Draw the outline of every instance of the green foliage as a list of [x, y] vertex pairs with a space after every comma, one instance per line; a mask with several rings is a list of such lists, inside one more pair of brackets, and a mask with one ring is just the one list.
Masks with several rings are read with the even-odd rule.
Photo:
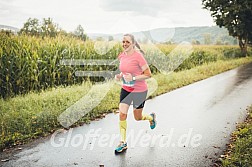
[[84, 32], [84, 28], [80, 25], [79, 24], [74, 32], [75, 36], [78, 36], [76, 37], [82, 40], [85, 41], [87, 40], [87, 36]]
[[217, 25], [226, 27], [228, 30], [230, 35], [237, 37], [239, 41], [239, 45], [244, 55], [248, 54], [247, 53], [247, 47], [248, 43], [252, 43], [252, 19], [251, 21], [252, 15], [252, 1], [250, 0], [232, 0], [234, 1], [226, 0], [202, 0], [204, 8], [210, 10], [211, 14], [214, 18]]
[[[103, 78], [95, 77], [81, 77], [75, 76], [75, 71], [113, 71], [117, 70], [117, 66], [111, 66], [107, 65], [99, 66], [63, 65], [59, 63], [62, 59], [68, 59], [76, 60], [81, 59], [105, 59], [116, 60], [118, 55], [121, 51], [121, 47], [119, 43], [110, 50], [106, 54], [102, 55], [98, 54], [94, 48], [94, 42], [78, 40], [74, 37], [62, 36], [59, 35], [54, 38], [44, 37], [32, 37], [24, 35], [18, 36], [12, 35], [8, 35], [4, 33], [0, 33], [0, 77], [1, 75], [0, 82], [1, 86], [0, 88], [1, 96], [5, 98], [12, 97], [18, 94], [25, 94], [31, 91], [40, 91], [45, 89], [62, 85], [66, 86], [76, 84], [80, 84], [84, 81], [91, 80], [95, 82], [99, 81], [103, 81]], [[238, 47], [230, 46], [194, 46], [194, 50], [190, 57], [181, 64], [176, 71], [193, 68], [193, 67], [218, 60], [224, 60], [227, 58], [235, 58], [237, 55]], [[157, 45], [159, 49], [154, 50], [148, 45], [143, 45], [148, 61], [154, 64], [154, 65], [158, 63], [156, 57], [160, 54], [160, 49], [164, 53], [168, 56], [171, 51], [177, 46], [175, 45]], [[155, 73], [159, 72], [155, 66], [151, 65], [151, 71]], [[164, 60], [164, 65], [167, 65]]]
[[40, 24], [38, 19], [34, 18], [29, 18], [24, 24], [24, 26], [20, 29], [21, 30], [17, 33], [21, 35], [22, 34], [33, 36], [40, 36], [44, 37], [46, 36], [53, 37], [57, 36], [59, 30], [57, 26], [53, 21], [51, 18], [44, 18], [42, 24]]
[[40, 25], [39, 24], [39, 20], [35, 18], [31, 19], [33, 18], [29, 18], [24, 24], [24, 25], [20, 30], [18, 33], [21, 34], [25, 34], [33, 36], [39, 36], [39, 35], [41, 31]]
[[50, 18], [46, 19], [45, 17], [43, 20], [43, 22], [41, 26], [41, 33], [43, 37], [47, 36], [52, 37], [56, 37], [57, 33], [58, 33], [58, 29], [56, 24], [52, 22], [54, 21]]
[[252, 166], [252, 107], [250, 107], [249, 114], [244, 123], [242, 123], [237, 126], [237, 130], [232, 133], [231, 142], [228, 148], [225, 152], [225, 154], [221, 160], [221, 165], [224, 167], [228, 166], [229, 167], [241, 166], [248, 167]]
[[81, 40], [86, 41], [88, 38], [84, 31], [83, 27], [80, 25], [79, 24], [73, 34], [72, 32], [69, 33], [59, 28], [57, 24], [53, 22], [52, 18], [43, 18], [42, 23], [40, 23], [38, 19], [34, 18], [29, 18], [24, 24], [24, 26], [22, 27], [18, 33], [20, 35], [26, 35], [40, 37], [55, 37], [59, 35], [59, 36], [74, 37]]

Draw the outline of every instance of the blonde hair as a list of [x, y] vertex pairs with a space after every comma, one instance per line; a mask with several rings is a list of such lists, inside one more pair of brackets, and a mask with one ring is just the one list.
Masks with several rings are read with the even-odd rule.
[[139, 44], [135, 39], [134, 35], [130, 34], [124, 34], [124, 36], [129, 36], [131, 38], [132, 42], [138, 49], [143, 55], [145, 54], [143, 50], [141, 48]]

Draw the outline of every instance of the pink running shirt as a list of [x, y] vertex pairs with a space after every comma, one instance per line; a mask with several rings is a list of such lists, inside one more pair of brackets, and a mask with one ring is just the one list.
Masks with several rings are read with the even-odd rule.
[[[124, 74], [131, 73], [132, 76], [136, 76], [144, 74], [141, 68], [141, 67], [147, 64], [147, 62], [141, 53], [135, 51], [132, 55], [126, 55], [124, 52], [119, 55], [118, 58], [120, 62], [119, 68], [123, 75]], [[131, 87], [123, 85], [122, 88], [129, 92], [143, 92], [147, 90], [147, 85], [145, 80], [136, 80], [133, 87], [132, 85]]]

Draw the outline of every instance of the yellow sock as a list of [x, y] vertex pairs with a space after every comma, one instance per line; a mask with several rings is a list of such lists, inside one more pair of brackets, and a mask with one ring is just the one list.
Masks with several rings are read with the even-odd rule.
[[145, 114], [142, 114], [142, 120], [147, 120], [152, 121], [153, 119], [153, 117], [149, 115]]
[[121, 141], [125, 142], [126, 140], [126, 136], [127, 122], [125, 119], [124, 121], [120, 121], [119, 124], [120, 129]]

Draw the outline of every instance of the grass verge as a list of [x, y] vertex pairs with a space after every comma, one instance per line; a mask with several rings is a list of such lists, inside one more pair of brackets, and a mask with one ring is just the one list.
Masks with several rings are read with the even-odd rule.
[[217, 163], [218, 166], [229, 167], [251, 167], [252, 165], [252, 105], [248, 110], [248, 115], [245, 121], [237, 126], [237, 129], [232, 133], [231, 137], [231, 141], [228, 145], [228, 147]]
[[[57, 129], [62, 127], [57, 120], [58, 116], [74, 103], [87, 94], [92, 86], [92, 84], [88, 82], [81, 84], [64, 88], [62, 87], [45, 91], [40, 93], [30, 93], [24, 96], [19, 96], [6, 100], [0, 99], [0, 122], [1, 126], [0, 133], [0, 150], [10, 147], [28, 142], [41, 136], [45, 136], [53, 132]], [[148, 98], [152, 98], [156, 96], [170, 91], [175, 89], [212, 76], [250, 62], [252, 61], [251, 57], [235, 59], [225, 61], [219, 61], [206, 64], [193, 68], [193, 69], [172, 73], [168, 75], [160, 74], [153, 76], [156, 80], [158, 84], [158, 89]], [[107, 113], [113, 112], [118, 108], [120, 85], [113, 82], [115, 81], [109, 81], [113, 86], [106, 95], [99, 105], [90, 112], [88, 113], [72, 126], [78, 126], [84, 123], [88, 123], [92, 120], [103, 117]], [[101, 84], [100, 87], [101, 88], [106, 84]], [[108, 88], [105, 85], [104, 89]]]

